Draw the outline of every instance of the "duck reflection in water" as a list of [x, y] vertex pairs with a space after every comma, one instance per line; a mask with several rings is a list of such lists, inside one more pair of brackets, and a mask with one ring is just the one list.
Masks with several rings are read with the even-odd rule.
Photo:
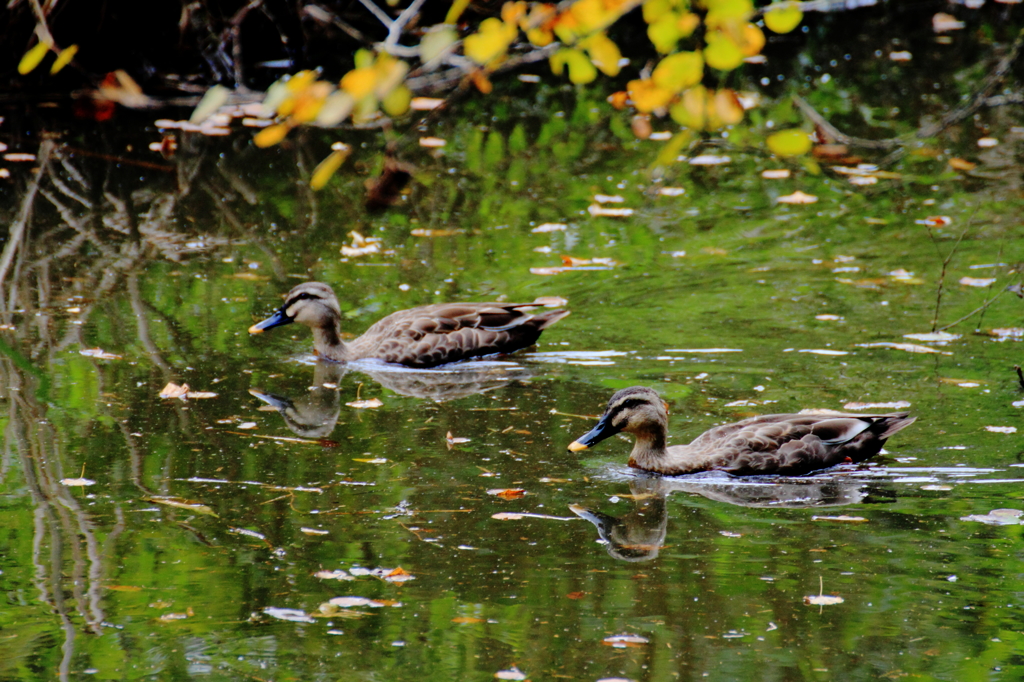
[[666, 500], [669, 493], [678, 491], [697, 494], [709, 499], [738, 506], [756, 508], [814, 508], [858, 504], [868, 496], [866, 483], [844, 477], [790, 478], [740, 479], [716, 472], [685, 478], [669, 478], [639, 473], [629, 483], [633, 509], [622, 517], [616, 517], [576, 504], [568, 506], [576, 515], [594, 524], [602, 541], [613, 558], [630, 562], [648, 561], [656, 557], [665, 542], [668, 519]]
[[366, 362], [350, 364], [331, 362], [314, 362], [313, 385], [307, 389], [304, 382], [302, 389], [294, 392], [298, 397], [292, 398], [255, 388], [249, 390], [250, 394], [278, 410], [291, 431], [301, 438], [327, 438], [333, 431], [339, 418], [342, 402], [338, 388], [349, 369], [358, 369], [385, 388], [401, 395], [440, 402], [460, 398], [501, 388], [514, 381], [528, 381], [532, 375], [530, 371], [513, 363], [477, 361], [454, 366], [441, 370], [420, 370], [373, 364]]

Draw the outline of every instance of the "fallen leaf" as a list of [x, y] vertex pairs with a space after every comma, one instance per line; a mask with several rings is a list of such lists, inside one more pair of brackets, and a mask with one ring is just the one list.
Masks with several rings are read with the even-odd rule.
[[562, 223], [544, 223], [535, 227], [530, 231], [533, 233], [547, 233], [566, 230], [568, 226]]
[[819, 606], [839, 604], [845, 602], [842, 597], [834, 595], [812, 595], [803, 597], [804, 603], [810, 605], [819, 605]]
[[374, 253], [378, 253], [381, 249], [381, 245], [378, 239], [365, 237], [360, 233], [356, 231], [350, 231], [349, 236], [352, 240], [352, 245], [343, 245], [341, 248], [342, 255], [348, 257], [357, 257]]
[[83, 349], [79, 351], [80, 354], [87, 357], [93, 357], [98, 359], [107, 360], [122, 359], [122, 356], [107, 352], [99, 348], [94, 348], [90, 349]]
[[787, 169], [767, 169], [761, 172], [761, 177], [765, 179], [786, 179], [790, 177], [791, 171]]
[[1012, 339], [1017, 340], [1024, 339], [1024, 328], [994, 328], [987, 333], [1000, 341], [1004, 341]]
[[419, 146], [427, 148], [441, 148], [446, 146], [447, 142], [445, 139], [436, 137], [424, 137], [419, 139]]
[[579, 600], [585, 597], [586, 593], [581, 591], [567, 593], [566, 597], [571, 600]]
[[350, 596], [346, 597], [338, 597], [330, 599], [326, 604], [341, 608], [361, 607], [380, 608], [386, 605], [384, 602], [363, 597]]
[[959, 284], [966, 286], [977, 287], [990, 287], [996, 280], [996, 278], [983, 278], [963, 277], [959, 280]]
[[839, 515], [841, 516], [812, 516], [812, 521], [824, 521], [846, 523], [864, 523], [868, 521], [866, 518], [857, 516]]
[[452, 433], [449, 430], [446, 435], [446, 439], [447, 447], [450, 451], [454, 445], [464, 443], [470, 442], [471, 439], [462, 437], [453, 437]]
[[815, 203], [819, 200], [816, 196], [810, 195], [798, 190], [792, 194], [778, 197], [776, 202], [787, 204], [810, 204]]
[[843, 405], [843, 409], [848, 410], [884, 409], [905, 409], [911, 407], [911, 403], [906, 401], [893, 401], [891, 402], [876, 402], [872, 403], [864, 402], [849, 402]]
[[88, 486], [93, 485], [97, 482], [86, 478], [64, 478], [66, 479], [61, 479], [60, 484], [67, 486]]
[[329, 531], [318, 529], [304, 527], [300, 527], [300, 531], [305, 534], [310, 535], [328, 535]]
[[159, 397], [163, 399], [172, 399], [176, 398], [184, 400], [186, 399], [189, 389], [188, 383], [180, 386], [170, 381], [159, 393]]
[[360, 400], [344, 403], [348, 406], [359, 409], [374, 409], [383, 406], [383, 402], [375, 397], [367, 400]]
[[948, 160], [948, 165], [955, 170], [962, 171], [969, 171], [975, 169], [978, 164], [959, 158], [955, 157]]
[[378, 464], [382, 464], [388, 461], [386, 458], [369, 458], [365, 459], [357, 458], [353, 458], [352, 462], [353, 461], [364, 463]]
[[930, 227], [941, 227], [950, 225], [952, 222], [951, 218], [947, 216], [930, 216], [923, 219], [915, 221], [915, 224], [924, 225]]
[[727, 156], [703, 155], [699, 155], [692, 158], [687, 162], [691, 165], [719, 165], [731, 163], [731, 157]]
[[329, 580], [344, 580], [346, 581], [355, 580], [355, 577], [349, 574], [345, 571], [340, 569], [333, 571], [319, 571], [314, 574], [315, 578]]
[[823, 321], [839, 321], [845, 319], [841, 316], [830, 314], [821, 314], [815, 316], [815, 319]]
[[520, 670], [516, 666], [512, 666], [510, 669], [497, 671], [494, 675], [495, 678], [500, 680], [521, 681], [527, 679], [527, 675]]
[[438, 237], [446, 237], [464, 233], [464, 230], [458, 229], [442, 229], [420, 228], [415, 228], [409, 232], [413, 236], [425, 238]]
[[889, 348], [912, 353], [937, 354], [941, 354], [952, 355], [952, 353], [937, 350], [933, 348], [915, 344], [887, 342], [874, 342], [876, 343], [856, 344], [858, 347], [871, 348]]
[[999, 140], [995, 138], [989, 137], [984, 137], [977, 140], [977, 146], [983, 148], [989, 148], [997, 146], [999, 144]]
[[956, 19], [954, 16], [944, 12], [939, 12], [932, 16], [933, 31], [936, 33], [942, 33], [950, 31], [962, 29], [965, 27], [965, 23]]
[[657, 192], [658, 195], [672, 197], [681, 196], [685, 194], [685, 188], [679, 187], [660, 187]]
[[596, 203], [590, 205], [587, 210], [590, 215], [596, 217], [602, 216], [605, 217], [628, 217], [633, 215], [635, 209], [629, 208], [615, 208], [605, 207]]
[[516, 499], [524, 497], [527, 493], [526, 489], [516, 488], [509, 488], [507, 489], [491, 489], [487, 491], [487, 494], [497, 496], [507, 500]]
[[1011, 434], [1017, 432], [1017, 427], [1011, 426], [985, 426], [985, 429], [990, 432], [997, 433]]
[[[128, 592], [141, 592], [143, 588], [138, 586], [130, 585], [109, 585], [104, 588], [111, 591]], [[162, 602], [160, 608], [165, 608], [171, 604]]]
[[274, 607], [264, 607], [262, 612], [273, 618], [293, 622], [299, 622], [312, 623], [316, 621], [304, 611], [300, 609], [290, 609]]
[[180, 498], [162, 497], [147, 497], [143, 498], [148, 501], [167, 506], [186, 510], [205, 515], [209, 515], [215, 517], [219, 517], [209, 506], [198, 503], [189, 502]]
[[425, 97], [414, 97], [410, 102], [410, 109], [417, 111], [428, 111], [433, 110], [441, 106], [445, 103], [445, 99]]
[[640, 635], [626, 634], [608, 636], [602, 640], [603, 644], [611, 646], [615, 648], [640, 647], [649, 643], [649, 639]]
[[483, 618], [471, 617], [456, 617], [451, 620], [452, 623], [461, 624], [475, 624], [484, 623], [487, 621]]
[[961, 335], [948, 333], [949, 332], [932, 332], [928, 333], [921, 333], [903, 334], [904, 338], [908, 338], [919, 341], [926, 342], [932, 342], [943, 343], [953, 341], [961, 338]]
[[990, 525], [1020, 525], [1020, 516], [1024, 515], [1024, 511], [1013, 509], [994, 509], [986, 515], [972, 515], [959, 518], [963, 521], [978, 522]]
[[598, 194], [594, 196], [593, 200], [599, 204], [612, 203], [623, 203], [625, 200], [623, 196], [617, 195], [608, 195]]
[[380, 577], [386, 581], [396, 583], [403, 582], [415, 579], [415, 577], [400, 567], [398, 567]]

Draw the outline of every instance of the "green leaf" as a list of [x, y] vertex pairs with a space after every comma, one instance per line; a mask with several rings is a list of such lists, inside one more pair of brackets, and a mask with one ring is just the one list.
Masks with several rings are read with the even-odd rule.
[[812, 143], [807, 133], [798, 129], [792, 129], [775, 133], [769, 136], [766, 141], [768, 148], [777, 155], [782, 156], [795, 156], [804, 154], [811, 150]]

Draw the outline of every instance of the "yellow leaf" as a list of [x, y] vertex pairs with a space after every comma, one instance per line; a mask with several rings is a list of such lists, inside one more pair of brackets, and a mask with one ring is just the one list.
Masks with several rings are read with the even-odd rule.
[[264, 148], [279, 144], [286, 136], [290, 129], [290, 125], [283, 124], [272, 125], [265, 128], [256, 134], [252, 140], [257, 147]]
[[400, 116], [408, 111], [412, 98], [412, 94], [408, 87], [403, 84], [393, 90], [387, 96], [382, 99], [381, 104], [382, 109], [390, 116]]
[[350, 94], [355, 100], [360, 100], [373, 92], [377, 82], [377, 71], [371, 67], [361, 67], [348, 72], [341, 80], [340, 84], [341, 88]]
[[310, 181], [310, 187], [314, 190], [318, 190], [322, 189], [333, 175], [340, 167], [349, 154], [350, 149], [346, 149], [339, 151], [334, 151], [317, 166], [312, 175]]
[[665, 14], [671, 12], [673, 4], [671, 0], [645, 0], [642, 7], [643, 18], [646, 23], [650, 24], [655, 22]]
[[470, 4], [470, 0], [454, 0], [451, 7], [448, 12], [445, 19], [445, 24], [455, 24], [463, 12], [468, 6]]
[[51, 45], [43, 42], [39, 42], [25, 53], [18, 65], [18, 72], [22, 75], [26, 75], [35, 69], [40, 63], [50, 49]]
[[725, 24], [740, 21], [745, 21], [753, 11], [753, 5], [751, 0], [707, 0], [708, 13], [705, 20], [708, 26], [715, 27]]
[[774, 4], [764, 11], [764, 22], [767, 27], [774, 32], [779, 34], [788, 33], [798, 26], [802, 19], [803, 14], [797, 3], [787, 2], [783, 2]]
[[668, 166], [674, 163], [678, 157], [693, 139], [693, 132], [690, 130], [685, 130], [673, 136], [660, 151], [655, 161], [655, 166]]
[[700, 20], [699, 16], [693, 13], [686, 13], [680, 16], [676, 24], [677, 29], [681, 38], [686, 38], [690, 36], [700, 24]]
[[569, 48], [562, 48], [551, 56], [549, 60], [553, 73], [560, 76], [565, 66], [568, 66], [570, 81], [576, 84], [583, 84], [591, 82], [596, 78], [597, 70], [584, 53], [578, 50]]
[[434, 28], [424, 35], [419, 46], [419, 51], [421, 62], [425, 64], [429, 63], [443, 56], [454, 44], [457, 40], [458, 36], [454, 29], [450, 26], [442, 25]]
[[291, 114], [294, 120], [300, 123], [309, 123], [316, 119], [327, 97], [334, 88], [328, 82], [318, 81], [301, 93], [295, 99], [295, 104]]
[[807, 153], [811, 148], [812, 144], [808, 134], [798, 129], [792, 129], [775, 133], [769, 136], [766, 141], [768, 148], [777, 155], [782, 156], [795, 156]]
[[716, 92], [714, 96], [713, 105], [714, 117], [708, 117], [713, 119], [714, 126], [708, 126], [716, 128], [729, 125], [734, 125], [742, 120], [743, 116], [743, 109], [734, 92], [728, 89], [724, 89]]
[[743, 64], [743, 54], [735, 42], [721, 32], [709, 32], [706, 37], [708, 44], [704, 51], [704, 57], [707, 65], [713, 68], [726, 71], [734, 69]]
[[337, 90], [329, 95], [325, 100], [317, 116], [315, 123], [320, 126], [327, 127], [332, 127], [338, 125], [350, 114], [353, 109], [355, 104], [355, 100], [349, 93], [342, 90]]
[[290, 92], [294, 94], [301, 92], [310, 86], [317, 78], [317, 71], [305, 70], [294, 75], [286, 81], [285, 84]]
[[508, 25], [495, 18], [491, 17], [482, 21], [478, 33], [466, 37], [464, 41], [464, 52], [468, 58], [479, 64], [484, 65], [505, 54], [509, 46], [519, 32], [515, 25]]
[[553, 42], [554, 38], [552, 31], [544, 28], [531, 28], [526, 31], [527, 38], [533, 46], [543, 47]]
[[220, 85], [215, 85], [206, 92], [190, 116], [189, 122], [195, 125], [199, 125], [217, 111], [220, 107], [226, 103], [232, 91], [227, 87]]
[[631, 81], [627, 85], [627, 89], [634, 106], [639, 111], [643, 113], [649, 113], [667, 106], [673, 97], [672, 92], [658, 86], [650, 79], [640, 79]]
[[680, 101], [671, 107], [670, 114], [673, 120], [682, 125], [694, 130], [700, 130], [704, 128], [706, 117], [706, 105], [707, 95], [706, 90], [702, 85], [698, 85], [685, 91]]
[[677, 42], [682, 36], [678, 24], [678, 16], [673, 13], [666, 13], [653, 23], [649, 25], [647, 31], [648, 37], [658, 52], [665, 53], [672, 52], [675, 48]]
[[381, 100], [402, 83], [409, 70], [409, 66], [406, 62], [394, 58], [389, 55], [382, 54], [375, 66], [377, 74], [377, 81], [374, 90], [374, 95]]
[[751, 57], [760, 54], [765, 44], [766, 40], [764, 35], [760, 28], [753, 24], [747, 23], [741, 28], [741, 38], [740, 49], [745, 57]]
[[586, 48], [594, 65], [606, 75], [614, 77], [620, 73], [620, 65], [621, 53], [617, 45], [601, 31], [589, 37], [582, 46]]
[[76, 55], [79, 49], [78, 44], [73, 44], [59, 53], [50, 70], [51, 75], [54, 75], [64, 68]]
[[703, 75], [703, 58], [699, 52], [682, 52], [666, 56], [655, 68], [652, 74], [652, 79], [657, 86], [678, 93], [684, 89], [697, 84], [701, 82]]
[[518, 25], [527, 14], [527, 3], [523, 0], [518, 0], [513, 2], [507, 2], [502, 6], [501, 13], [501, 20], [507, 24], [513, 24]]
[[365, 68], [369, 68], [373, 66], [376, 60], [376, 55], [372, 50], [364, 49], [358, 49], [354, 55], [354, 65], [356, 69]]

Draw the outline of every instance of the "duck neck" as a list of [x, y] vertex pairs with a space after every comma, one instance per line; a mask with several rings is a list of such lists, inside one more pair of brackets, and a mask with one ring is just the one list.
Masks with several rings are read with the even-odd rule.
[[659, 429], [655, 428], [634, 432], [636, 441], [630, 455], [629, 466], [652, 471], [658, 471], [663, 468], [663, 461], [667, 455], [666, 444], [666, 435], [663, 427]]
[[350, 358], [350, 354], [346, 345], [341, 339], [339, 325], [337, 323], [324, 327], [316, 327], [312, 328], [315, 352], [319, 357], [338, 362], [347, 362]]

